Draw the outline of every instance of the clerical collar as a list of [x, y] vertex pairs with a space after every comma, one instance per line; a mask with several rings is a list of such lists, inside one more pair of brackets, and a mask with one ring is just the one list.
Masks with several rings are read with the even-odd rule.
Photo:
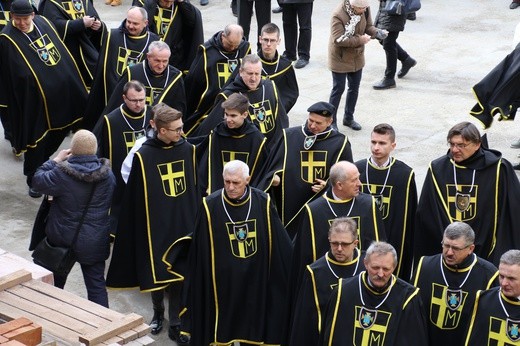
[[391, 161], [391, 157], [389, 156], [387, 160], [381, 165], [380, 165], [374, 160], [372, 156], [370, 156], [369, 159], [370, 163], [375, 166], [379, 168], [383, 168], [388, 166], [389, 165]]
[[371, 281], [368, 272], [364, 272], [366, 273], [366, 281], [371, 289], [378, 293], [382, 293], [386, 290], [388, 289], [392, 282], [392, 276], [385, 285], [386, 286], [380, 287], [382, 288], [376, 287], [374, 286]]
[[141, 118], [143, 115], [146, 109], [146, 105], [141, 112], [134, 112], [128, 108], [128, 106], [124, 103], [123, 102], [122, 107], [124, 112], [128, 114], [131, 118]]
[[449, 265], [445, 262], [444, 258], [442, 261], [444, 266], [449, 269], [456, 272], [459, 271], [465, 271], [476, 262], [476, 255], [474, 254], [469, 254], [461, 263], [454, 265]]
[[247, 184], [243, 194], [240, 198], [236, 199], [234, 199], [230, 198], [228, 194], [225, 192], [225, 188], [224, 190], [224, 194], [227, 200], [231, 201], [234, 204], [239, 204], [245, 201], [246, 199], [249, 195], [249, 189], [251, 188]]

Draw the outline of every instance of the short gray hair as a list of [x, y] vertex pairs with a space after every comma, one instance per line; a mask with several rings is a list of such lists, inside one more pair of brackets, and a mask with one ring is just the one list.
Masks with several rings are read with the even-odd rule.
[[510, 250], [509, 250], [502, 255], [500, 259], [500, 264], [511, 265], [520, 265], [520, 250], [514, 249]]
[[452, 223], [447, 226], [444, 232], [445, 237], [451, 240], [455, 240], [460, 238], [464, 238], [467, 247], [475, 242], [475, 234], [473, 230], [469, 224], [462, 222], [457, 221]]
[[171, 50], [168, 44], [163, 41], [157, 40], [159, 41], [153, 41], [148, 47], [148, 53], [152, 53], [150, 52], [154, 49], [156, 49], [159, 51], [166, 50], [171, 53]]
[[227, 174], [236, 174], [240, 173], [242, 174], [242, 178], [246, 179], [249, 175], [249, 166], [245, 163], [243, 161], [237, 160], [232, 160], [225, 164], [223, 170], [223, 177]]
[[358, 239], [357, 224], [354, 220], [353, 218], [347, 217], [341, 217], [339, 218], [334, 219], [329, 229], [329, 230], [328, 234], [329, 238], [332, 233], [350, 233], [355, 241], [356, 240]]
[[397, 267], [397, 254], [395, 248], [390, 244], [386, 242], [380, 241], [375, 241], [367, 249], [365, 257], [367, 261], [370, 260], [370, 256], [374, 254], [381, 255], [385, 255], [389, 253], [391, 253], [394, 261], [394, 267]]
[[142, 7], [136, 6], [132, 6], [128, 9], [127, 13], [132, 10], [135, 9], [137, 9], [140, 13], [142, 17], [143, 22], [144, 21], [148, 20], [148, 14], [146, 10]]

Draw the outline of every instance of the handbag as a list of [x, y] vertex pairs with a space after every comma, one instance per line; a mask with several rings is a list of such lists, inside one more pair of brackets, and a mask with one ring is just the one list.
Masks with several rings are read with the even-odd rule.
[[42, 200], [42, 202], [37, 212], [34, 223], [32, 231], [30, 243], [29, 247], [29, 251], [33, 251], [36, 247], [46, 236], [45, 231], [46, 226], [47, 222], [47, 217], [48, 217], [51, 204], [52, 196], [45, 195]]
[[386, 1], [385, 7], [384, 11], [391, 15], [400, 15], [418, 11], [421, 7], [421, 3], [420, 0], [393, 0], [389, 1]]
[[82, 225], [93, 195], [96, 184], [94, 184], [91, 190], [89, 198], [80, 220], [70, 247], [56, 246], [52, 245], [46, 237], [40, 241], [32, 253], [33, 261], [34, 263], [47, 269], [57, 275], [66, 277], [70, 272], [76, 261], [73, 249], [77, 240], [78, 235]]

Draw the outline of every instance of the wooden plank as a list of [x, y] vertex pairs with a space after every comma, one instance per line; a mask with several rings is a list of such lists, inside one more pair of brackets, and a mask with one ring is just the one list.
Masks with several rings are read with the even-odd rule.
[[54, 283], [53, 273], [42, 267], [35, 264], [31, 261], [26, 260], [26, 259], [12, 253], [6, 252], [0, 255], [0, 277], [9, 274], [18, 270], [23, 269], [28, 271], [32, 273], [33, 279], [40, 280], [47, 283], [52, 284]]
[[32, 276], [30, 272], [26, 270], [22, 269], [16, 271], [0, 277], [0, 291], [13, 287], [27, 281], [32, 280]]
[[87, 334], [83, 334], [83, 335], [79, 337], [79, 340], [87, 345], [93, 345], [104, 341], [124, 331], [131, 329], [140, 325], [143, 323], [143, 317], [134, 313], [132, 313], [125, 316], [119, 321], [115, 321]]
[[144, 336], [140, 338], [139, 338], [133, 341], [140, 343], [142, 345], [150, 345], [155, 343], [155, 340], [149, 336]]
[[133, 330], [128, 330], [117, 335], [117, 337], [121, 338], [122, 342], [122, 344], [125, 344], [139, 337], [137, 332]]
[[19, 328], [8, 333], [4, 334], [4, 336], [11, 340], [16, 340], [28, 346], [35, 346], [39, 344], [42, 340], [42, 327], [38, 325], [30, 324], [32, 325]]
[[[85, 310], [110, 321], [118, 320], [124, 317], [125, 315], [113, 310], [111, 310], [100, 305], [87, 300], [67, 291], [59, 289], [51, 285], [46, 284], [36, 280], [32, 280], [21, 285], [30, 288], [43, 294], [55, 297], [59, 297], [60, 300], [78, 308]], [[60, 292], [57, 295], [56, 292]]]
[[151, 327], [148, 325], [143, 323], [143, 324], [140, 325], [134, 328], [131, 329], [135, 331], [138, 333], [138, 337], [142, 337], [148, 335], [151, 331]]
[[0, 324], [0, 335], [2, 335], [16, 329], [30, 325], [34, 322], [25, 317], [21, 317], [12, 320], [5, 323]]
[[122, 338], [116, 336], [111, 338], [110, 338], [104, 341], [103, 343], [106, 344], [116, 344], [120, 345], [124, 343]]
[[3, 346], [26, 346], [25, 344], [20, 342], [16, 340], [11, 340], [3, 344], [1, 345]]

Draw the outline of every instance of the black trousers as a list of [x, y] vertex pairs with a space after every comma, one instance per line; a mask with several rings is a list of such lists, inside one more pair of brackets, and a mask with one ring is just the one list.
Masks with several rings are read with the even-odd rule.
[[166, 288], [154, 291], [151, 292], [152, 303], [153, 305], [154, 314], [159, 314], [164, 315], [165, 307], [164, 300], [165, 292], [168, 297], [168, 317], [170, 326], [176, 326], [181, 324], [179, 316], [180, 310], [180, 306], [182, 287], [183, 282], [174, 282], [169, 284]]
[[285, 44], [285, 56], [291, 60], [295, 60], [298, 58], [309, 60], [312, 34], [312, 17], [313, 3], [297, 3], [295, 4], [283, 4], [283, 9], [282, 16]]
[[386, 57], [386, 61], [385, 78], [394, 79], [397, 69], [397, 60], [402, 62], [408, 58], [409, 54], [397, 43], [397, 39], [399, 35], [399, 31], [388, 32], [388, 36], [384, 40], [380, 41], [385, 51]]
[[[250, 29], [252, 12], [253, 10], [253, 4], [254, 4], [257, 21], [258, 31], [257, 38], [257, 42], [260, 35], [262, 27], [266, 24], [271, 22], [271, 0], [238, 0], [238, 24], [242, 26], [246, 40], [249, 40]], [[260, 44], [258, 41], [258, 49], [260, 49]]]
[[345, 107], [343, 119], [347, 122], [351, 122], [354, 118], [354, 114], [359, 92], [359, 89], [362, 76], [362, 69], [358, 71], [347, 73], [340, 73], [332, 72], [333, 82], [333, 87], [328, 102], [335, 106], [336, 111], [333, 115], [333, 124], [337, 124], [337, 114], [340, 101], [346, 86], [346, 80], [348, 83], [348, 89], [347, 91]]

